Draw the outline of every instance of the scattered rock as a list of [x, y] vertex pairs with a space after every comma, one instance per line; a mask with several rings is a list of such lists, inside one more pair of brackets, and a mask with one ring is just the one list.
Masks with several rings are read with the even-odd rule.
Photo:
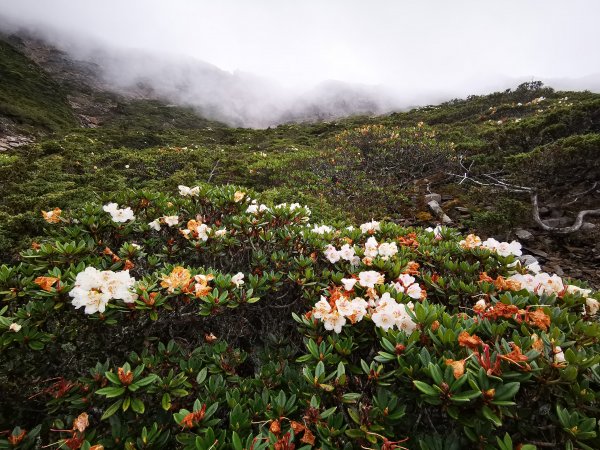
[[552, 208], [550, 211], [550, 217], [553, 218], [560, 218], [564, 216], [564, 211], [560, 209], [556, 208]]
[[434, 201], [438, 203], [438, 204], [441, 202], [442, 198], [440, 194], [435, 193], [431, 193], [424, 196], [426, 204], [427, 203]]
[[443, 209], [442, 209], [437, 201], [430, 201], [429, 203], [428, 201], [428, 206], [435, 215], [441, 220], [443, 224], [450, 224], [452, 223], [452, 219], [444, 213]]
[[534, 236], [530, 231], [522, 229], [518, 229], [515, 231], [515, 235], [521, 240], [525, 241], [529, 241], [534, 239]]
[[545, 215], [549, 213], [550, 211], [549, 207], [543, 206], [539, 208], [539, 211], [540, 215]]
[[567, 217], [560, 217], [558, 218], [552, 218], [544, 220], [544, 221], [548, 226], [558, 228], [562, 228], [567, 227], [572, 225], [573, 220]]
[[583, 222], [582, 226], [581, 226], [580, 230], [585, 231], [590, 231], [594, 230], [598, 228], [598, 225], [594, 223], [588, 222]]
[[470, 214], [470, 209], [465, 207], [457, 206], [456, 205], [455, 210], [462, 214]]
[[450, 201], [454, 199], [453, 195], [445, 194], [441, 196], [441, 200], [444, 202]]
[[543, 258], [547, 258], [548, 256], [549, 255], [545, 252], [541, 250], [532, 248], [528, 248], [524, 247], [525, 249], [526, 250], [535, 255]]
[[534, 256], [530, 255], [523, 255], [518, 258], [523, 264], [523, 265], [527, 266], [538, 262], [538, 261]]

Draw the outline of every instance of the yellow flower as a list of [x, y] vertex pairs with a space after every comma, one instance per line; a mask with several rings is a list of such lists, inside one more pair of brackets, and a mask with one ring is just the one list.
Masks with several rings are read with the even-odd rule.
[[236, 203], [241, 201], [244, 198], [245, 194], [245, 193], [240, 191], [236, 191], [234, 195], [234, 200]]
[[62, 211], [59, 207], [55, 208], [51, 211], [41, 211], [44, 219], [45, 220], [49, 223], [58, 223], [60, 220], [60, 216], [62, 212]]
[[188, 285], [191, 279], [191, 275], [189, 271], [183, 267], [178, 266], [173, 269], [170, 275], [162, 275], [161, 287], [166, 288], [169, 293], [173, 293], [175, 289], [185, 287]]

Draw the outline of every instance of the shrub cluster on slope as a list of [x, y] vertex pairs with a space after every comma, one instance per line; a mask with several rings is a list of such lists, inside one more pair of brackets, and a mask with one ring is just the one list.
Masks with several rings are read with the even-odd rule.
[[23, 254], [21, 264], [0, 267], [0, 288], [5, 306], [0, 311], [0, 394], [3, 400], [0, 424], [9, 431], [0, 441], [3, 447], [24, 449], [56, 443], [64, 448], [240, 449], [347, 448], [473, 448], [506, 449], [540, 446], [595, 448], [599, 445], [596, 416], [600, 389], [598, 312], [600, 295], [574, 280], [568, 280], [519, 263], [520, 244], [460, 235], [455, 230], [404, 228], [392, 223], [372, 221], [360, 225], [311, 223], [309, 208], [296, 204], [266, 205], [252, 191], [239, 187], [180, 186], [176, 197], [149, 191], [121, 192], [103, 204], [89, 203], [71, 211], [52, 209], [42, 214], [48, 225], [46, 237]]

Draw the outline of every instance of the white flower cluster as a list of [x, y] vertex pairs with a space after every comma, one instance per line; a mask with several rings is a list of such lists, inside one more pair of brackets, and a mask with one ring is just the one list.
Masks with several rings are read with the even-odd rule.
[[418, 283], [417, 284], [415, 278], [408, 274], [401, 274], [395, 282], [389, 283], [397, 292], [402, 293], [408, 296], [413, 299], [417, 300], [421, 298], [423, 291]]
[[386, 291], [376, 303], [376, 306], [371, 316], [371, 318], [376, 325], [386, 331], [394, 327], [394, 326], [410, 335], [416, 328], [416, 324], [407, 312], [408, 309], [413, 310], [414, 306], [411, 301], [407, 305], [399, 304]]
[[507, 242], [500, 242], [493, 238], [489, 238], [482, 242], [478, 236], [472, 235], [468, 235], [465, 239], [460, 241], [458, 244], [465, 248], [474, 248], [479, 247], [494, 251], [499, 255], [505, 257], [512, 255], [517, 256], [522, 256], [521, 244], [517, 241]]
[[127, 303], [133, 303], [138, 296], [130, 290], [135, 283], [135, 279], [129, 275], [129, 271], [122, 271], [118, 272], [108, 271], [100, 271], [93, 267], [89, 267], [77, 275], [74, 287], [69, 294], [73, 298], [72, 303], [76, 308], [85, 307], [84, 314], [92, 314], [98, 312], [103, 313], [109, 300], [114, 299], [120, 299]]
[[314, 226], [310, 231], [316, 234], [319, 234], [321, 235], [332, 232], [335, 230], [331, 227], [326, 225], [319, 225], [321, 226], [314, 225]]
[[269, 209], [266, 205], [262, 204], [257, 204], [256, 200], [253, 200], [246, 210], [246, 213], [255, 214], [259, 212], [261, 212], [269, 210]]
[[376, 232], [376, 231], [380, 231], [380, 222], [372, 220], [371, 222], [367, 222], [360, 225], [360, 229], [362, 233], [367, 233], [372, 234]]
[[154, 220], [154, 221], [148, 223], [148, 226], [156, 231], [160, 231], [161, 229], [161, 223], [163, 223], [171, 227], [175, 226], [179, 224], [179, 218], [176, 214], [171, 216], [163, 216]]
[[184, 197], [191, 197], [198, 196], [200, 191], [199, 185], [192, 188], [183, 185], [179, 185], [178, 187], [180, 195]]
[[325, 329], [334, 331], [340, 334], [342, 327], [346, 324], [347, 318], [353, 323], [360, 322], [367, 313], [367, 309], [368, 303], [363, 299], [359, 297], [350, 300], [345, 298], [341, 298], [336, 301], [334, 307], [327, 300], [323, 295], [320, 300], [315, 306], [313, 310], [313, 317], [323, 321]]
[[544, 272], [534, 274], [517, 274], [513, 275], [508, 278], [509, 281], [515, 281], [519, 283], [522, 289], [526, 289], [528, 291], [539, 295], [546, 294], [546, 295], [559, 294], [564, 291], [565, 287], [561, 278], [555, 274], [551, 275]]
[[437, 225], [435, 228], [429, 227], [425, 229], [426, 232], [433, 233], [436, 240], [441, 240], [442, 238], [442, 227], [441, 225]]
[[109, 203], [103, 206], [103, 210], [111, 215], [111, 217], [114, 222], [121, 223], [126, 222], [130, 220], [134, 220], [135, 218], [134, 214], [130, 207], [125, 208], [120, 210], [117, 203]]
[[355, 255], [355, 251], [354, 247], [348, 244], [344, 244], [338, 251], [333, 245], [329, 244], [326, 248], [324, 252], [325, 257], [333, 264], [337, 262], [341, 259], [349, 262], [353, 265], [357, 265], [361, 262], [359, 257]]
[[398, 248], [395, 242], [389, 243], [383, 243], [379, 244], [375, 238], [372, 236], [365, 242], [365, 247], [364, 256], [370, 258], [374, 258], [378, 256], [383, 260], [387, 260], [398, 252]]

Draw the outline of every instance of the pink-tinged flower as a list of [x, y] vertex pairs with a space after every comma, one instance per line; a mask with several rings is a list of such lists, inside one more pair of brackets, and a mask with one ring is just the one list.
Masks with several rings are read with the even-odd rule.
[[332, 330], [337, 333], [341, 333], [342, 328], [346, 322], [346, 318], [341, 315], [338, 311], [334, 311], [331, 313], [326, 315], [323, 319], [324, 326], [326, 330]]
[[324, 296], [321, 296], [321, 298], [319, 302], [317, 302], [313, 308], [313, 317], [317, 319], [323, 319], [323, 317], [330, 313], [332, 309], [331, 306], [327, 300]]
[[360, 229], [362, 233], [368, 233], [372, 234], [377, 231], [380, 231], [380, 223], [376, 221], [371, 221], [360, 225]]
[[324, 252], [325, 257], [329, 260], [329, 262], [333, 264], [339, 261], [340, 259], [340, 253], [336, 250], [334, 246], [330, 244], [326, 248]]
[[244, 284], [244, 275], [242, 272], [238, 272], [236, 275], [232, 276], [231, 281], [235, 286], [239, 288], [241, 286]]
[[393, 310], [384, 308], [381, 308], [372, 314], [371, 318], [375, 325], [381, 328], [385, 331], [387, 331], [396, 325], [396, 318], [393, 313]]
[[364, 287], [370, 288], [374, 288], [376, 284], [382, 284], [384, 281], [384, 276], [376, 271], [365, 271], [359, 273], [359, 284]]
[[344, 244], [339, 251], [339, 256], [340, 254], [341, 259], [348, 261], [352, 261], [355, 255], [355, 251], [353, 247], [348, 244]]

